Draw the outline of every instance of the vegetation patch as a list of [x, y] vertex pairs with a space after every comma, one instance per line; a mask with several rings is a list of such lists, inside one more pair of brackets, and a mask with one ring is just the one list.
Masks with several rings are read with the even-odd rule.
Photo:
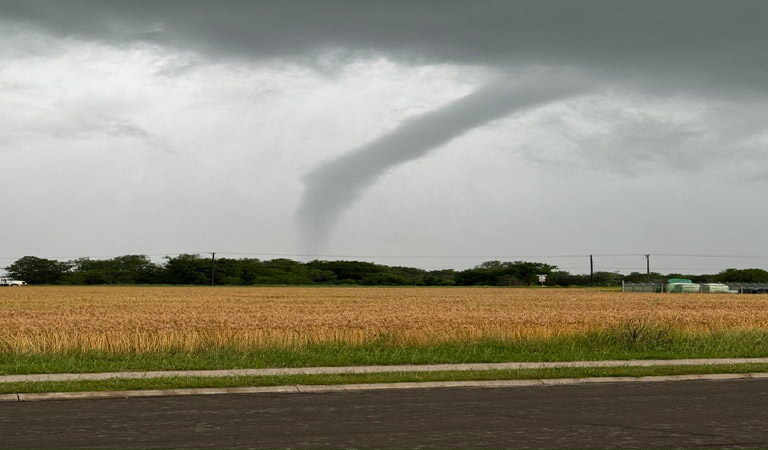
[[247, 351], [235, 348], [193, 351], [172, 351], [137, 353], [120, 353], [92, 351], [0, 353], [0, 374], [67, 373], [85, 373], [127, 371], [173, 370], [204, 370], [249, 368], [427, 364], [451, 363], [606, 360], [701, 358], [735, 358], [768, 357], [768, 333], [759, 331], [710, 333], [694, 335], [672, 333], [660, 335], [658, 330], [638, 335], [637, 331], [622, 326], [608, 331], [548, 339], [508, 341], [489, 340], [406, 346], [393, 344], [384, 340], [358, 345], [339, 343], [331, 343], [292, 347], [272, 347], [255, 349]]
[[517, 370], [463, 371], [382, 373], [366, 374], [304, 375], [272, 376], [206, 377], [187, 377], [140, 379], [116, 379], [92, 381], [40, 382], [0, 383], [0, 394], [19, 393], [94, 391], [155, 390], [167, 389], [249, 387], [300, 385], [324, 385], [384, 383], [457, 381], [510, 380], [573, 378], [606, 377], [628, 377], [730, 373], [755, 373], [768, 371], [768, 364], [740, 364], [738, 365], [685, 366], [586, 368], [531, 369]]

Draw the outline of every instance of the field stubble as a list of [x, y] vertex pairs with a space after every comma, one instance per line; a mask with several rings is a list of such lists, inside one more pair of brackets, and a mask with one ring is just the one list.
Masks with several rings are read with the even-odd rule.
[[224, 349], [246, 350], [273, 347], [290, 347], [327, 343], [363, 344], [373, 342], [384, 342], [399, 345], [426, 345], [458, 341], [544, 339], [624, 328], [629, 336], [649, 330], [691, 334], [739, 330], [768, 331], [768, 296], [643, 294], [570, 289], [452, 288], [200, 287], [29, 287], [0, 290], [0, 353], [30, 352], [51, 353], [71, 351], [99, 351], [119, 353], [138, 353]]

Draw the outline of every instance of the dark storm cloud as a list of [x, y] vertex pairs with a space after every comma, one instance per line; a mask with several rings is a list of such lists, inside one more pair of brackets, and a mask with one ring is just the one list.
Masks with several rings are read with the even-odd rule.
[[0, 17], [41, 27], [53, 33], [117, 43], [143, 41], [199, 51], [211, 56], [253, 58], [306, 58], [332, 48], [353, 52], [379, 52], [411, 62], [442, 62], [488, 66], [520, 65], [573, 66], [624, 79], [639, 86], [678, 89], [756, 90], [764, 94], [768, 85], [768, 3], [761, 1], [654, 0], [632, 1], [598, 0], [470, 1], [378, 1], [328, 0], [320, 2], [304, 1], [173, 1], [29, 0], [1, 2]]
[[[649, 0], [625, 1], [614, 0], [382, 1], [337, 0], [313, 1], [188, 0], [170, 1], [38, 0], [0, 1], [0, 15], [5, 21], [39, 29], [57, 36], [67, 36], [117, 45], [144, 42], [198, 53], [205, 58], [259, 60], [277, 58], [314, 64], [333, 53], [333, 63], [342, 66], [346, 58], [380, 55], [410, 64], [438, 63], [479, 66], [497, 74], [528, 72], [533, 68], [578, 75], [580, 83], [565, 90], [534, 83], [493, 83], [440, 109], [406, 121], [396, 130], [312, 171], [305, 179], [306, 190], [299, 216], [306, 239], [322, 246], [336, 220], [367, 186], [392, 167], [421, 156], [468, 131], [510, 113], [608, 85], [658, 95], [684, 94], [702, 99], [764, 99], [768, 94], [768, 1]], [[663, 136], [658, 133], [664, 124], [651, 121], [638, 140], [657, 149], [679, 142], [691, 142], [690, 135], [673, 128]], [[626, 141], [617, 140], [611, 147], [627, 147]], [[630, 127], [635, 134], [642, 127]]]

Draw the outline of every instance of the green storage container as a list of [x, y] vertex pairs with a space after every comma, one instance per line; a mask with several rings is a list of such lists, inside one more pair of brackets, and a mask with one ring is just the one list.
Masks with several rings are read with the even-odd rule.
[[667, 281], [668, 284], [675, 284], [682, 283], [689, 284], [693, 284], [692, 280], [688, 279], [684, 279], [672, 278]]

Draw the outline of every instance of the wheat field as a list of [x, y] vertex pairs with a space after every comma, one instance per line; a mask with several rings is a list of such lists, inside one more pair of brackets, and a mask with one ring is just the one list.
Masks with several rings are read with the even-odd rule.
[[111, 352], [148, 352], [172, 350], [284, 347], [327, 342], [363, 343], [378, 340], [400, 344], [422, 344], [490, 338], [499, 339], [545, 338], [601, 330], [630, 321], [650, 322], [688, 333], [742, 329], [768, 329], [768, 295], [689, 295], [625, 293], [576, 289], [437, 288], [256, 287], [36, 287], [0, 289], [0, 352], [59, 352], [71, 350], [99, 350]]

